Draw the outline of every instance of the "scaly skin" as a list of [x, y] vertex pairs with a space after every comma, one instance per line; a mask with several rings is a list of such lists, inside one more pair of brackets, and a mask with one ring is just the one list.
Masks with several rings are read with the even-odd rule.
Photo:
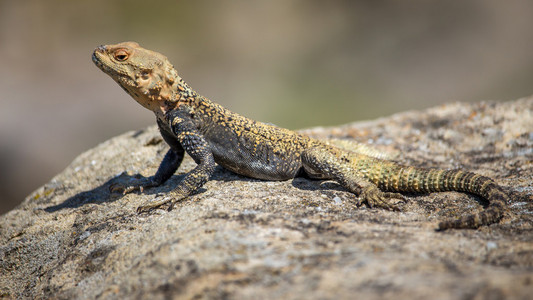
[[380, 154], [366, 155], [373, 152], [365, 148], [352, 151], [346, 150], [345, 144], [333, 142], [323, 142], [292, 131], [252, 120], [232, 112], [198, 94], [185, 83], [164, 55], [143, 48], [133, 41], [114, 45], [100, 46], [95, 49], [92, 58], [95, 64], [113, 79], [140, 104], [155, 113], [162, 136], [170, 147], [155, 175], [138, 181], [128, 186], [116, 184], [111, 187], [112, 192], [126, 193], [160, 185], [173, 175], [181, 163], [185, 150], [197, 164], [168, 196], [156, 199], [138, 208], [139, 212], [147, 211], [167, 203], [174, 203], [188, 197], [208, 181], [215, 168], [215, 162], [238, 174], [265, 180], [286, 180], [301, 175], [306, 175], [312, 178], [333, 179], [350, 191], [359, 195], [358, 203], [366, 203], [371, 207], [399, 210], [395, 203], [406, 200], [399, 192], [424, 192], [460, 191], [478, 195], [489, 201], [488, 209], [454, 220], [439, 222], [439, 230], [451, 228], [473, 228], [498, 222], [506, 211], [507, 195], [492, 179], [474, 173], [454, 170], [425, 169], [403, 166], [387, 160], [379, 159]]

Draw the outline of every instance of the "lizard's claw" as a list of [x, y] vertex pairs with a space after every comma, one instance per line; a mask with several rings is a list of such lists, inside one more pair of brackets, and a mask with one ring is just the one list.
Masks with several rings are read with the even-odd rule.
[[[398, 203], [403, 202], [407, 202], [407, 198], [399, 193], [387, 192], [383, 192], [374, 186], [370, 186], [362, 190], [357, 203], [359, 205], [365, 201], [369, 207], [378, 207], [390, 210], [398, 211], [402, 210], [397, 206]], [[393, 201], [396, 199], [397, 201]]]
[[137, 208], [137, 213], [141, 213], [150, 211], [157, 208], [170, 202], [172, 205], [173, 201], [173, 197], [170, 197], [166, 196], [168, 197], [163, 197], [161, 198], [157, 197], [150, 201], [142, 205]]
[[135, 191], [143, 192], [145, 188], [147, 188], [155, 186], [155, 184], [151, 179], [147, 178], [143, 178], [141, 179], [136, 179], [132, 180], [130, 179], [126, 184], [120, 183], [116, 183], [112, 184], [109, 188], [109, 191], [113, 194], [120, 194], [124, 195]]
[[132, 192], [136, 190], [138, 190], [141, 192], [144, 190], [143, 186], [129, 185], [129, 186], [118, 183], [117, 184], [113, 184], [109, 187], [109, 191], [114, 194], [120, 194], [124, 195]]

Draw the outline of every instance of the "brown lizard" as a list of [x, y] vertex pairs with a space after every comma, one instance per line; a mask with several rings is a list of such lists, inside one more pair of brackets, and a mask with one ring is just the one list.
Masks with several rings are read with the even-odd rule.
[[100, 69], [111, 77], [140, 104], [155, 113], [161, 134], [170, 147], [154, 176], [140, 179], [130, 185], [115, 184], [110, 187], [112, 192], [126, 193], [160, 185], [173, 175], [181, 163], [186, 151], [197, 164], [167, 197], [158, 197], [138, 208], [138, 212], [147, 211], [168, 203], [172, 204], [191, 195], [208, 181], [214, 170], [216, 163], [238, 174], [265, 180], [285, 180], [303, 175], [311, 178], [335, 180], [348, 190], [358, 195], [357, 204], [365, 203], [369, 206], [398, 210], [397, 202], [405, 201], [405, 197], [397, 192], [430, 192], [459, 191], [471, 193], [485, 198], [489, 203], [487, 209], [453, 220], [446, 220], [439, 223], [438, 228], [442, 230], [450, 228], [473, 228], [498, 222], [506, 211], [508, 196], [492, 179], [474, 173], [456, 170], [425, 169], [401, 165], [391, 161], [379, 159], [359, 152], [349, 151], [289, 130], [252, 120], [230, 111], [198, 94], [185, 83], [165, 56], [143, 48], [133, 41], [119, 44], [100, 46], [95, 49], [91, 59]]

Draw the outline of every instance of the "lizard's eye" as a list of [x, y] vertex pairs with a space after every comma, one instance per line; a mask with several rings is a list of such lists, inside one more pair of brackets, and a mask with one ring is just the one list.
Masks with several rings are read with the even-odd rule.
[[118, 49], [114, 54], [114, 58], [118, 61], [124, 61], [128, 59], [129, 58], [129, 54], [123, 49]]

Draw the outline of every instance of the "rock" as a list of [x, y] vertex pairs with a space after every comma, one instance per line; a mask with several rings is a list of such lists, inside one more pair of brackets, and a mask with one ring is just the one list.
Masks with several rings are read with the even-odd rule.
[[81, 155], [65, 170], [25, 199], [17, 208], [0, 217], [0, 295], [7, 298], [103, 298], [110, 299], [139, 298], [161, 299], [165, 298], [306, 299], [344, 298], [378, 299], [389, 298], [421, 299], [504, 298], [530, 299], [533, 286], [533, 97], [512, 102], [467, 104], [454, 103], [422, 111], [407, 112], [372, 121], [355, 123], [333, 128], [316, 128], [303, 131], [317, 137], [351, 138], [371, 145], [381, 151], [399, 154], [397, 160], [403, 163], [426, 167], [463, 168], [492, 177], [508, 191], [512, 198], [509, 213], [500, 223], [474, 230], [435, 231], [437, 221], [482, 209], [483, 201], [474, 196], [453, 192], [411, 196], [402, 213], [353, 206], [354, 196], [332, 181], [323, 182], [297, 178], [291, 181], [269, 182], [241, 177], [219, 167], [212, 178], [199, 193], [175, 205], [173, 209], [137, 214], [135, 208], [158, 194], [170, 191], [195, 164], [187, 157], [179, 171], [164, 186], [121, 197], [112, 197], [107, 190], [112, 182], [130, 179], [123, 172], [148, 176], [154, 174], [167, 148], [154, 126], [114, 138]]

